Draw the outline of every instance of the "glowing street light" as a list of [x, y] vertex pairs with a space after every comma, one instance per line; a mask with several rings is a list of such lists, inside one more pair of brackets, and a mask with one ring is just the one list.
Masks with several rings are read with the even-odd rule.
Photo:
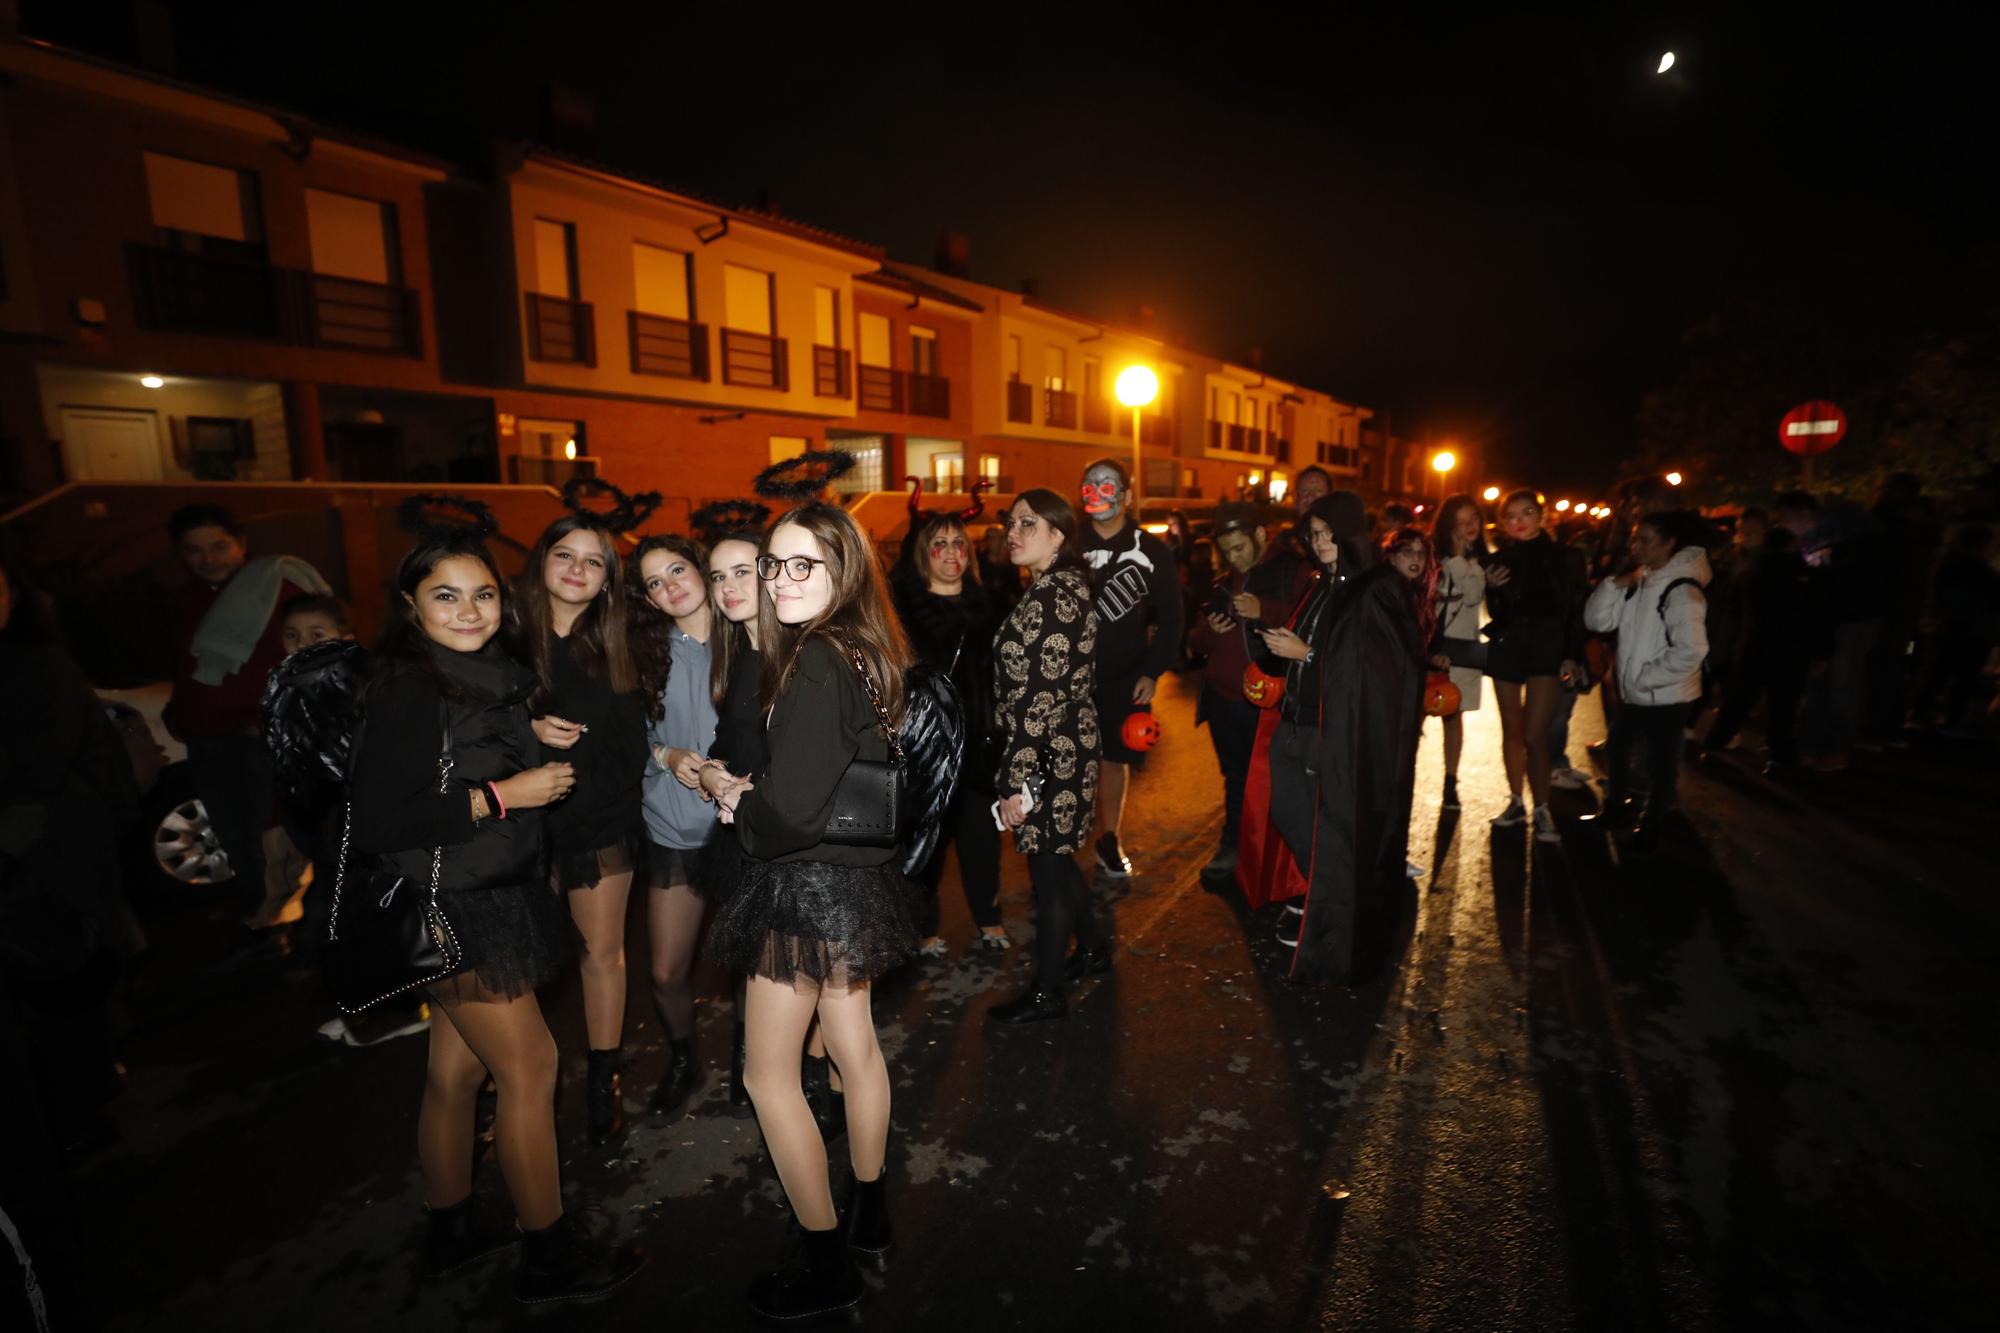
[[1482, 493], [1482, 499], [1488, 503], [1497, 502], [1501, 494], [1500, 488], [1496, 485], [1489, 485]]
[[1159, 389], [1158, 375], [1148, 366], [1135, 364], [1120, 372], [1114, 383], [1114, 394], [1119, 402], [1132, 410], [1132, 482], [1138, 496], [1144, 495], [1141, 449], [1141, 410], [1156, 399]]
[[140, 382], [142, 386], [148, 389], [161, 389], [166, 381], [161, 377], [156, 375], [146, 375], [141, 377]]
[[1677, 487], [1682, 485], [1684, 479], [1682, 474], [1678, 471], [1671, 471], [1666, 473], [1664, 479], [1669, 486]]
[[1559, 513], [1564, 512], [1568, 512], [1571, 508], [1571, 502], [1567, 499], [1558, 499], [1555, 504], [1555, 508]]
[[1432, 468], [1440, 474], [1449, 474], [1457, 465], [1457, 460], [1455, 454], [1447, 449], [1435, 454], [1431, 463]]
[[566, 460], [573, 461], [578, 457], [578, 447], [577, 442], [573, 437], [566, 440], [564, 447], [564, 455]]
[[1676, 63], [1676, 54], [1671, 51], [1666, 51], [1661, 56], [1655, 73], [1662, 75], [1670, 71]]

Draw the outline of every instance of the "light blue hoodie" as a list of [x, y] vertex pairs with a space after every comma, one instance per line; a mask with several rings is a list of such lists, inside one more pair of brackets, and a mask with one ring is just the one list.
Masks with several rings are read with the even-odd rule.
[[[663, 695], [664, 717], [649, 726], [649, 747], [681, 748], [706, 755], [715, 735], [716, 713], [710, 692], [710, 658], [708, 646], [676, 628], [671, 631], [671, 665]], [[715, 822], [715, 808], [649, 758], [643, 782], [643, 813], [649, 837], [658, 845], [686, 851], [704, 846]]]

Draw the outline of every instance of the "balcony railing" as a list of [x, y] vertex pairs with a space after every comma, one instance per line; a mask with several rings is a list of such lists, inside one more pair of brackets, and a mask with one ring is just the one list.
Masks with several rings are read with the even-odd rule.
[[1049, 427], [1075, 428], [1078, 420], [1078, 395], [1074, 392], [1052, 388], [1044, 390], [1044, 421]]
[[1083, 421], [1083, 429], [1088, 432], [1099, 433], [1109, 433], [1112, 427], [1111, 403], [1102, 397], [1086, 397], [1082, 403]]
[[844, 349], [820, 345], [813, 345], [814, 396], [841, 398], [848, 396], [850, 353]]
[[593, 307], [586, 303], [529, 292], [524, 294], [527, 308], [529, 355], [531, 360], [595, 367], [596, 361]]
[[864, 365], [858, 368], [858, 410], [870, 412], [899, 413], [904, 411], [905, 376], [890, 367]]
[[1033, 423], [1033, 390], [1031, 385], [1019, 380], [1009, 380], [1006, 386], [1006, 420], [1015, 423]]
[[941, 376], [912, 372], [907, 375], [908, 412], [913, 415], [937, 418], [948, 418], [951, 414], [949, 378]]
[[143, 328], [415, 356], [421, 354], [419, 298], [413, 290], [258, 263], [250, 260], [138, 245], [129, 248], [128, 257], [138, 321]]
[[788, 344], [786, 339], [725, 327], [722, 331], [723, 381], [726, 385], [782, 390], [789, 390]]
[[1228, 424], [1226, 428], [1226, 449], [1238, 452], [1250, 452], [1249, 438], [1249, 428], [1240, 424]]
[[701, 323], [628, 311], [628, 339], [631, 351], [631, 368], [634, 373], [704, 381], [709, 380], [708, 327]]
[[1248, 451], [1254, 453], [1264, 453], [1265, 432], [1255, 427], [1249, 427], [1246, 433]]

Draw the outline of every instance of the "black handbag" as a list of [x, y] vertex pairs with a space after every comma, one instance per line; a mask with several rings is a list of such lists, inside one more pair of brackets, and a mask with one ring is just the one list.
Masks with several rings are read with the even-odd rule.
[[878, 726], [888, 746], [888, 762], [852, 758], [838, 781], [822, 839], [826, 844], [870, 848], [895, 848], [904, 822], [903, 754], [900, 736], [891, 723], [879, 691], [858, 649], [848, 645], [845, 650], [858, 675], [878, 717]]
[[[449, 919], [437, 902], [443, 847], [433, 848], [428, 886], [416, 881], [377, 859], [357, 883], [350, 874], [351, 800], [345, 812], [327, 936], [322, 956], [323, 974], [339, 1010], [351, 1015], [461, 971], [465, 965], [462, 947]], [[452, 736], [447, 714], [438, 764], [440, 793], [449, 793], [452, 768]]]

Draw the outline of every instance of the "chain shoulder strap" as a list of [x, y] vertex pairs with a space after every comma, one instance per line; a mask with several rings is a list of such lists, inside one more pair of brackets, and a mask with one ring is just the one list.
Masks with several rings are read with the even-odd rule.
[[864, 689], [877, 716], [879, 729], [887, 745], [891, 762], [899, 765], [904, 761], [899, 733], [891, 723], [880, 691], [867, 667], [865, 658], [857, 647], [843, 643], [843, 648], [859, 676]]
[[[338, 855], [328, 927], [328, 941], [337, 941], [340, 919], [341, 894], [346, 880], [351, 838], [353, 803], [351, 799], [345, 805], [341, 843]], [[440, 717], [443, 737], [438, 762], [440, 795], [449, 794], [450, 777], [453, 770], [452, 741], [448, 704], [440, 700]], [[431, 872], [430, 898], [434, 907], [441, 878], [442, 844], [433, 848]]]

